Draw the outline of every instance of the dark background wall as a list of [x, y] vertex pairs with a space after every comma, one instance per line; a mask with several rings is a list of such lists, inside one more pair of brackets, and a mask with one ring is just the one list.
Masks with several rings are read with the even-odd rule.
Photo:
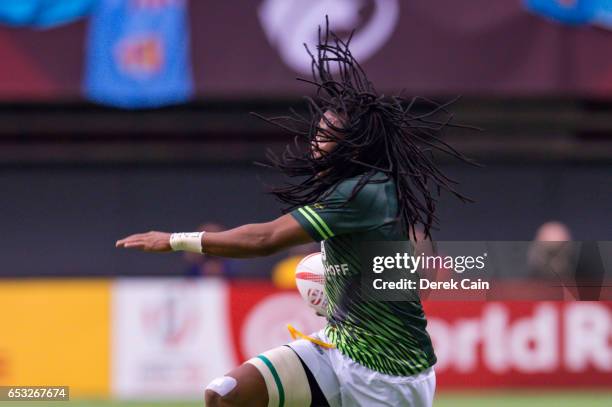
[[[262, 182], [278, 179], [247, 162], [229, 164], [201, 165], [154, 165], [8, 166], [0, 168], [0, 252], [2, 256], [0, 276], [63, 275], [142, 275], [181, 274], [186, 267], [180, 255], [147, 255], [113, 249], [115, 240], [126, 234], [154, 229], [169, 231], [192, 231], [200, 222], [215, 221], [231, 227], [250, 222], [265, 221], [279, 214], [280, 206], [265, 190]], [[553, 219], [567, 222], [577, 240], [609, 240], [611, 235], [610, 214], [612, 207], [612, 166], [604, 164], [547, 163], [539, 164], [514, 162], [500, 164], [488, 163], [485, 169], [446, 164], [446, 171], [463, 184], [461, 190], [476, 200], [475, 204], [463, 204], [447, 196], [443, 197], [440, 207], [441, 230], [434, 235], [439, 240], [530, 240], [540, 223]], [[278, 257], [241, 261], [243, 268], [255, 276], [266, 275]]]

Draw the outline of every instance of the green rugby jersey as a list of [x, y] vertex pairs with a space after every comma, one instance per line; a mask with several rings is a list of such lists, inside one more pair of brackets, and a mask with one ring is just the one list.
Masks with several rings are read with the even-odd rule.
[[426, 329], [427, 321], [420, 301], [406, 301], [398, 302], [369, 300], [363, 297], [360, 289], [361, 269], [358, 250], [362, 241], [391, 241], [408, 240], [397, 223], [398, 204], [394, 183], [381, 173], [373, 179], [385, 182], [369, 183], [349, 202], [345, 205], [360, 177], [345, 180], [316, 203], [296, 209], [290, 213], [316, 241], [321, 241], [326, 280], [325, 290], [328, 301], [326, 334], [338, 350], [355, 361], [373, 370], [391, 375], [406, 376], [416, 374], [434, 365], [436, 360], [431, 341]]

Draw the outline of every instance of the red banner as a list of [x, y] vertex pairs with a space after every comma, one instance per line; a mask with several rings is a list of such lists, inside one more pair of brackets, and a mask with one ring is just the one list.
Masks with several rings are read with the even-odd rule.
[[314, 311], [306, 305], [296, 290], [279, 290], [266, 282], [256, 283], [230, 283], [228, 311], [235, 353], [239, 361], [243, 361], [264, 351], [291, 341], [287, 324], [291, 324], [300, 330], [309, 333], [322, 328], [325, 323], [324, 319], [315, 315]]
[[[436, 302], [425, 303], [429, 323], [428, 327], [439, 360], [436, 367], [439, 388], [527, 387], [610, 387], [612, 380], [612, 302]], [[276, 290], [267, 283], [235, 283], [230, 285], [228, 313], [230, 320], [234, 348], [239, 360], [244, 360], [260, 352], [291, 340], [286, 327], [287, 322], [306, 332], [312, 332], [325, 324], [303, 302], [297, 292]]]
[[439, 387], [584, 387], [593, 386], [610, 387], [612, 380], [612, 302], [431, 302], [426, 305], [430, 332], [439, 361], [436, 367]]

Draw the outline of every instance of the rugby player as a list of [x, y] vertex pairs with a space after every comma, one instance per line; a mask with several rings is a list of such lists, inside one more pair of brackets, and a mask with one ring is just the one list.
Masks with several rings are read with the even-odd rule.
[[271, 222], [246, 225], [222, 232], [166, 233], [154, 231], [130, 236], [116, 242], [117, 247], [155, 252], [183, 250], [218, 256], [241, 258], [269, 255], [292, 246], [316, 241], [321, 242], [326, 278], [325, 290], [329, 301], [326, 328], [307, 339], [301, 339], [263, 353], [211, 382], [205, 390], [205, 406], [431, 406], [434, 398], [436, 357], [426, 328], [427, 322], [420, 301], [393, 302], [369, 301], [360, 290], [361, 267], [357, 250], [362, 241], [406, 241], [420, 224], [427, 238], [435, 222], [436, 194], [444, 188], [463, 200], [451, 181], [435, 165], [431, 151], [435, 150], [468, 160], [440, 139], [440, 131], [451, 125], [445, 105], [435, 105], [426, 112], [414, 113], [414, 99], [386, 98], [378, 94], [349, 50], [350, 40], [345, 42], [327, 30], [320, 38], [313, 60], [313, 80], [308, 82], [316, 86], [316, 96], [308, 99], [311, 114], [307, 117], [297, 115], [267, 120], [293, 133], [304, 142], [286, 150], [280, 157], [270, 153], [270, 166], [299, 181], [271, 190], [287, 206], [285, 214]]

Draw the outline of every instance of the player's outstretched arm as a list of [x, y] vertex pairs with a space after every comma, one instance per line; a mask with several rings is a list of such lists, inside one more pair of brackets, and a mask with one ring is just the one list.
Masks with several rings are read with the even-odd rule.
[[131, 235], [116, 242], [116, 248], [136, 249], [149, 252], [166, 252], [180, 250], [193, 251], [218, 256], [236, 258], [243, 258], [263, 256], [269, 255], [292, 246], [312, 242], [312, 238], [292, 216], [287, 214], [282, 216], [271, 222], [245, 225], [222, 232], [216, 232], [175, 234], [153, 231], [145, 233]]

